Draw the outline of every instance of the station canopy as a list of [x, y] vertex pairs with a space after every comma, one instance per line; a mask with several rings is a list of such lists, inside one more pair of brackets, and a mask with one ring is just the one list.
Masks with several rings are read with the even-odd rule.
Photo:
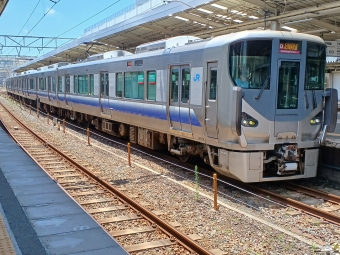
[[83, 36], [48, 53], [38, 57], [16, 68], [14, 72], [20, 72], [60, 62], [69, 62], [73, 63], [83, 61], [89, 56], [119, 49], [127, 50], [134, 53], [136, 46], [149, 42], [181, 35], [190, 35], [199, 37], [203, 39], [240, 31], [258, 29], [262, 30], [267, 29], [305, 33], [319, 36], [326, 41], [334, 41], [336, 48], [337, 40], [340, 36], [340, 1], [336, 0], [217, 0], [213, 1], [205, 0], [184, 0], [180, 1], [170, 0], [136, 0], [136, 3], [85, 29]]
[[0, 0], [0, 16], [1, 16], [9, 0]]

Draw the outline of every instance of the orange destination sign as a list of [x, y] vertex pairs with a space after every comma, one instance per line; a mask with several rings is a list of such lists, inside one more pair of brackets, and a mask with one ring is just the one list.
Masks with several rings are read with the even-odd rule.
[[279, 48], [280, 47], [279, 51], [280, 53], [293, 54], [300, 54], [300, 49], [299, 49], [300, 44], [298, 43], [296, 43], [280, 42]]

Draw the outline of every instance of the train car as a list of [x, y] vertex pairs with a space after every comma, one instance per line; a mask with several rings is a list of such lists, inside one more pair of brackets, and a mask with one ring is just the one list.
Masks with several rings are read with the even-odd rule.
[[[310, 35], [278, 31], [246, 31], [220, 36], [205, 40], [190, 36], [181, 36], [149, 43], [138, 46], [135, 54], [119, 51], [91, 57], [88, 61], [73, 64], [49, 66], [30, 73], [23, 73], [7, 80], [6, 85], [10, 94], [32, 104], [36, 103], [43, 109], [80, 122], [93, 124], [97, 129], [118, 136], [124, 137], [130, 141], [155, 150], [165, 148], [184, 161], [199, 156], [221, 174], [233, 177], [245, 182], [260, 182], [315, 177], [317, 172], [319, 147], [323, 141], [326, 133], [334, 130], [337, 120], [337, 89], [325, 88], [326, 45], [321, 38]], [[25, 80], [30, 89], [24, 94], [20, 88]]]

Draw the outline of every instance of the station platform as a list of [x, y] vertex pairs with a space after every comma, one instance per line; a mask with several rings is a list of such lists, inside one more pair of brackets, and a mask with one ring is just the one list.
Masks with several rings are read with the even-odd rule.
[[65, 254], [100, 255], [105, 254], [124, 255], [128, 254], [108, 233], [71, 198], [27, 155], [20, 148], [8, 135], [0, 126], [0, 254], [37, 254], [41, 255], [46, 254]]
[[335, 128], [334, 132], [330, 133], [327, 133], [326, 137], [325, 146], [327, 147], [331, 147], [340, 148], [340, 112], [338, 112], [337, 115], [338, 115], [337, 124]]

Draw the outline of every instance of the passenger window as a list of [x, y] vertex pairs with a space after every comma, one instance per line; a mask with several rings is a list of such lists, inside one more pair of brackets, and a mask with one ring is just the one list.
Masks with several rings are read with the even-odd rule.
[[190, 68], [183, 68], [182, 71], [182, 87], [181, 102], [184, 103], [189, 103], [190, 84], [190, 79], [191, 81], [190, 74]]
[[101, 95], [105, 96], [109, 96], [109, 77], [108, 73], [101, 73]]
[[124, 96], [125, 98], [142, 99], [144, 98], [144, 73], [142, 72], [128, 72], [124, 74]]
[[171, 88], [171, 101], [174, 102], [178, 102], [178, 90], [179, 74], [179, 69], [172, 69], [171, 72], [171, 83], [172, 81]]
[[216, 94], [217, 78], [217, 69], [215, 68], [211, 68], [210, 71], [210, 76], [209, 93], [209, 99], [212, 100], [216, 100]]
[[156, 71], [148, 71], [147, 76], [147, 100], [150, 100], [155, 101], [156, 99]]
[[78, 93], [83, 95], [86, 94], [87, 96], [88, 92], [88, 75], [79, 75], [78, 78]]
[[74, 77], [74, 92], [75, 94], [79, 93], [79, 92], [78, 85], [79, 87], [78, 82], [78, 77], [76, 74]]
[[118, 73], [116, 76], [116, 97], [122, 97], [123, 81], [123, 75], [122, 73]]
[[58, 92], [62, 92], [62, 78], [60, 75], [58, 78]]
[[34, 88], [34, 79], [30, 79], [30, 89], [33, 90]]
[[47, 81], [48, 86], [47, 89], [49, 91], [51, 91], [51, 78], [52, 77], [48, 76]]
[[93, 95], [94, 95], [94, 75], [92, 74], [90, 74], [90, 94]]
[[65, 77], [65, 91], [66, 93], [70, 93], [70, 77], [71, 76], [67, 75]]
[[39, 90], [42, 90], [40, 91], [46, 90], [45, 82], [45, 78], [40, 78], [39, 81]]
[[52, 90], [55, 94], [56, 90], [56, 81], [55, 77], [52, 77]]

